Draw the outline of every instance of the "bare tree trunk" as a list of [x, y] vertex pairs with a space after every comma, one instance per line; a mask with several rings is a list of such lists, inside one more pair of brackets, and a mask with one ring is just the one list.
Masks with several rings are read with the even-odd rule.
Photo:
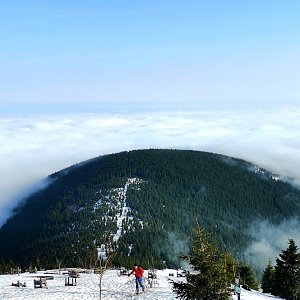
[[102, 274], [100, 274], [99, 285], [99, 299], [101, 300], [102, 298]]
[[104, 243], [100, 246], [104, 245], [104, 247], [106, 254], [104, 255], [98, 254], [97, 260], [95, 262], [95, 270], [97, 273], [97, 265], [99, 265], [99, 299], [101, 300], [102, 298], [102, 278], [104, 274], [105, 271], [112, 265], [114, 257], [115, 257], [115, 253], [112, 248], [111, 243], [109, 239], [110, 235], [106, 235], [104, 239]]
[[102, 298], [102, 278], [104, 274], [104, 273], [112, 264], [113, 258], [114, 260], [115, 253], [111, 252], [107, 257], [105, 261], [104, 261], [100, 258], [96, 261], [95, 266], [95, 270], [97, 273], [97, 262], [99, 262], [99, 299], [101, 300]]

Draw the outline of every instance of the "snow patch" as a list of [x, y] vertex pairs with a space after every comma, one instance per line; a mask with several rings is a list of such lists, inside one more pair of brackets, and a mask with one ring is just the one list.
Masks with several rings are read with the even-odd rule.
[[120, 189], [119, 194], [119, 203], [121, 207], [120, 212], [117, 216], [117, 231], [114, 235], [113, 237], [113, 241], [117, 243], [120, 238], [122, 235], [122, 230], [124, 235], [125, 231], [123, 231], [123, 224], [126, 219], [127, 219], [128, 215], [128, 213], [132, 210], [128, 207], [126, 202], [127, 198], [127, 194], [128, 188], [130, 185], [138, 185], [143, 182], [141, 179], [135, 178], [129, 178], [126, 183], [124, 187], [124, 189]]
[[[38, 289], [34, 289], [33, 280], [39, 276], [48, 275], [41, 272], [35, 274], [23, 273], [19, 275], [0, 275], [0, 299], [11, 300], [15, 300], [19, 299], [26, 300], [62, 300], [86, 300], [99, 299], [99, 275], [91, 273], [80, 273], [76, 286], [65, 286], [65, 282], [66, 274], [58, 274], [58, 271], [52, 270], [51, 275], [54, 279], [47, 281], [48, 288]], [[120, 276], [117, 270], [107, 270], [102, 279], [102, 300], [114, 300], [135, 299], [135, 281], [134, 277]], [[139, 299], [148, 300], [173, 300], [177, 299], [175, 294], [173, 293], [171, 284], [169, 279], [175, 279], [175, 277], [169, 277], [170, 273], [176, 274], [175, 270], [166, 269], [157, 271], [157, 281], [154, 287], [150, 288], [147, 278], [148, 270], [145, 271], [144, 279], [146, 286], [146, 291], [137, 296]], [[247, 291], [242, 289], [240, 300], [264, 300], [281, 299], [270, 295], [252, 291]], [[26, 282], [26, 287], [22, 288], [11, 286], [11, 282]], [[237, 299], [236, 295], [230, 299]]]

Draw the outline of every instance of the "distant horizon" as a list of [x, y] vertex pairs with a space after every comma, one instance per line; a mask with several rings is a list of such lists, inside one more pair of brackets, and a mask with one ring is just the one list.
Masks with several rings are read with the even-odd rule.
[[287, 103], [285, 101], [273, 103], [259, 102], [255, 102], [250, 105], [245, 106], [241, 103], [229, 102], [217, 103], [213, 102], [201, 103], [198, 104], [193, 102], [185, 101], [178, 103], [171, 103], [165, 102], [159, 103], [150, 103], [144, 104], [132, 102], [130, 103], [103, 103], [99, 104], [95, 103], [55, 103], [36, 103], [29, 105], [25, 103], [20, 103], [12, 105], [8, 103], [2, 103], [1, 105], [0, 116], [18, 116], [20, 117], [26, 115], [46, 115], [89, 114], [104, 113], [113, 114], [124, 113], [171, 112], [184, 112], [207, 111], [237, 111], [235, 112], [246, 111], [274, 110], [283, 109], [300, 109], [300, 105]]

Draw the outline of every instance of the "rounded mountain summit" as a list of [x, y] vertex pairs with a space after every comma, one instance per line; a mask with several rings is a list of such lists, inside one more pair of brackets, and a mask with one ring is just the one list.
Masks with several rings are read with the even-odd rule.
[[198, 221], [216, 240], [219, 247], [230, 252], [237, 258], [241, 258], [244, 249], [254, 239], [248, 233], [249, 225], [256, 221], [267, 221], [276, 225], [286, 219], [300, 215], [300, 191], [289, 184], [277, 179], [269, 172], [242, 160], [206, 152], [182, 150], [149, 149], [117, 153], [98, 157], [70, 167], [49, 176], [50, 182], [47, 187], [34, 193], [22, 202], [15, 210], [13, 215], [0, 230], [0, 258], [3, 264], [12, 263], [27, 268], [31, 265], [47, 268], [56, 267], [58, 260], [64, 266], [92, 267], [98, 257], [104, 257], [111, 251], [115, 252], [114, 265], [131, 266], [135, 261], [146, 267], [178, 266], [181, 256], [188, 253], [193, 229]]

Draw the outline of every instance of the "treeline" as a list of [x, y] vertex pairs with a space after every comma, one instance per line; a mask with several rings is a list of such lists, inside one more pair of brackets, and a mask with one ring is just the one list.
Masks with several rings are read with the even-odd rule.
[[[135, 262], [147, 267], [177, 267], [180, 263], [179, 256], [190, 252], [191, 238], [190, 233], [198, 220], [215, 237], [217, 245], [221, 249], [235, 254], [237, 259], [244, 260], [243, 252], [252, 239], [247, 232], [247, 226], [256, 220], [267, 220], [271, 223], [278, 223], [287, 218], [300, 215], [300, 192], [289, 184], [272, 179], [271, 174], [265, 171], [256, 173], [252, 165], [244, 161], [206, 152], [156, 149], [125, 152], [99, 157], [61, 171], [49, 176], [51, 182], [48, 187], [32, 195], [16, 209], [13, 216], [0, 230], [0, 259], [3, 265], [13, 263], [25, 268], [36, 263], [37, 259], [43, 268], [54, 268], [60, 260], [63, 266], [89, 267], [94, 265], [97, 258], [97, 248], [108, 239], [116, 252], [115, 265], [130, 266]], [[120, 188], [124, 188], [128, 178], [138, 178], [142, 180], [138, 187], [129, 186], [126, 201], [130, 211], [128, 218], [123, 221], [123, 231], [118, 243], [114, 243], [112, 236], [117, 231], [116, 216], [120, 213], [115, 196]]]
[[276, 259], [276, 263], [274, 267], [272, 265], [270, 260], [268, 264], [263, 273], [262, 280], [262, 286], [263, 292], [272, 294], [278, 296], [287, 300], [295, 300], [300, 299], [300, 255], [298, 247], [293, 239], [290, 239], [288, 243], [288, 248], [282, 251]]

